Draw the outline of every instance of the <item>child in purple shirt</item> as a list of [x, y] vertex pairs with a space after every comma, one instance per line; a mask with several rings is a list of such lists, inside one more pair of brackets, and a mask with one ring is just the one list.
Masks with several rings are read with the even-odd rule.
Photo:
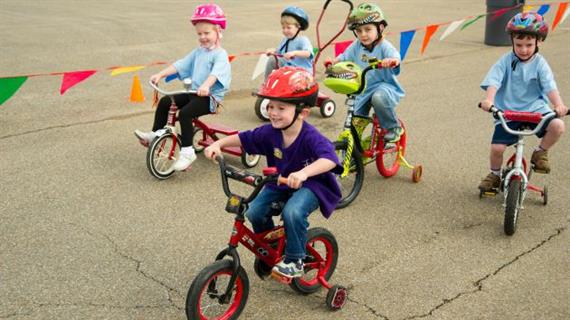
[[205, 150], [206, 156], [213, 159], [217, 155], [222, 155], [220, 148], [232, 146], [242, 146], [247, 153], [266, 155], [268, 166], [276, 167], [281, 176], [289, 178], [287, 185], [267, 185], [251, 203], [246, 213], [253, 226], [254, 232], [258, 233], [274, 228], [270, 207], [271, 202], [280, 201], [286, 202], [282, 213], [286, 235], [285, 258], [273, 268], [273, 272], [286, 277], [299, 277], [303, 275], [303, 259], [306, 255], [305, 248], [307, 240], [308, 218], [310, 213], [320, 207], [324, 217], [329, 218], [341, 197], [340, 189], [332, 172], [339, 173], [343, 172], [332, 143], [315, 128], [304, 120], [308, 115], [310, 106], [315, 104], [318, 93], [318, 86], [310, 73], [300, 67], [283, 67], [271, 73], [257, 95], [269, 99], [268, 112], [271, 124], [229, 136], [215, 142]]

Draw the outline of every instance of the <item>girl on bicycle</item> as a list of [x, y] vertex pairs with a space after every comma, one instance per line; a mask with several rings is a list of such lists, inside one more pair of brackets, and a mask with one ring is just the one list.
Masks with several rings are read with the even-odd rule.
[[[204, 4], [196, 6], [190, 22], [194, 25], [200, 46], [184, 57], [163, 70], [151, 76], [150, 80], [156, 84], [161, 78], [177, 73], [180, 79], [191, 78], [191, 89], [197, 91], [197, 95], [189, 94], [181, 94], [174, 97], [176, 104], [180, 109], [178, 117], [181, 129], [181, 148], [179, 157], [173, 166], [174, 170], [181, 171], [187, 169], [197, 157], [192, 146], [193, 135], [194, 131], [192, 119], [207, 114], [216, 112], [217, 105], [223, 100], [224, 95], [229, 89], [231, 78], [231, 69], [227, 52], [221, 47], [222, 29], [226, 29], [226, 18], [221, 8], [215, 4]], [[135, 135], [145, 147], [155, 138], [162, 134], [161, 130], [167, 122], [171, 100], [165, 96], [159, 101], [155, 116], [152, 131], [146, 132], [135, 130]]]
[[[549, 102], [553, 103], [553, 108], [559, 117], [565, 116], [568, 110], [561, 98], [551, 69], [543, 56], [538, 53], [539, 47], [546, 38], [548, 31], [548, 27], [542, 16], [532, 11], [515, 15], [507, 24], [506, 31], [511, 35], [512, 45], [512, 51], [503, 55], [491, 68], [481, 84], [481, 88], [486, 91], [486, 96], [480, 103], [481, 108], [487, 112], [493, 104], [501, 110], [548, 113], [553, 111], [549, 107]], [[507, 133], [497, 120], [491, 144], [490, 157], [490, 166], [491, 172], [480, 182], [479, 189], [483, 192], [494, 192], [499, 188], [501, 180], [501, 168], [506, 147], [517, 142], [518, 137]], [[561, 119], [553, 118], [536, 135], [541, 138], [539, 146], [533, 151], [531, 162], [536, 172], [549, 173], [550, 169], [547, 151], [558, 141], [565, 129], [564, 123]], [[515, 129], [523, 123], [511, 123], [510, 128]]]
[[[355, 115], [367, 118], [372, 104], [381, 127], [388, 130], [384, 137], [386, 149], [392, 148], [399, 140], [404, 131], [399, 122], [395, 110], [405, 93], [395, 76], [400, 74], [400, 54], [390, 42], [384, 38], [383, 32], [387, 25], [383, 11], [376, 4], [363, 3], [353, 9], [348, 19], [348, 28], [352, 30], [357, 39], [341, 54], [333, 60], [328, 59], [324, 65], [328, 66], [343, 61], [351, 61], [359, 65], [363, 69], [367, 67], [369, 59], [374, 58], [382, 61], [382, 69], [376, 72], [371, 72], [367, 74], [366, 82], [367, 86], [355, 99]], [[365, 128], [356, 128], [362, 130]]]
[[274, 202], [285, 202], [282, 214], [286, 236], [285, 258], [273, 268], [273, 272], [289, 278], [302, 276], [308, 226], [308, 217], [310, 213], [320, 207], [322, 213], [327, 219], [331, 215], [341, 197], [341, 193], [332, 170], [340, 174], [342, 171], [333, 144], [315, 128], [304, 120], [309, 114], [309, 109], [316, 101], [319, 87], [310, 73], [303, 68], [295, 67], [283, 67], [272, 72], [256, 94], [260, 97], [269, 99], [268, 111], [270, 124], [229, 136], [215, 142], [205, 150], [205, 156], [214, 159], [216, 155], [221, 155], [221, 147], [242, 146], [247, 153], [266, 155], [268, 166], [277, 168], [281, 176], [288, 177], [288, 185], [267, 185], [250, 204], [245, 216], [251, 221], [255, 234], [274, 228], [270, 204]]

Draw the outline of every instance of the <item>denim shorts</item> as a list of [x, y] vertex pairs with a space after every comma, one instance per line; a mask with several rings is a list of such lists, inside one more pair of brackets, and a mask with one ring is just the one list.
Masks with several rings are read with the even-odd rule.
[[[495, 128], [492, 139], [492, 144], [503, 144], [509, 146], [514, 144], [518, 142], [518, 136], [507, 133], [501, 124], [502, 123], [496, 123]], [[512, 121], [507, 123], [508, 127], [514, 130], [520, 130], [523, 128], [526, 130], [532, 130], [538, 125], [534, 123], [522, 122], [518, 122]], [[536, 134], [537, 138], [542, 138], [546, 134], [546, 130], [549, 124], [555, 117], [553, 117], [546, 121], [541, 129]]]

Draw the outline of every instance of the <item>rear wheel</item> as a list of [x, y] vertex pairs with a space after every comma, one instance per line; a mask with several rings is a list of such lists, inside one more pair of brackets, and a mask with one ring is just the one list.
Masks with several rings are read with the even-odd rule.
[[147, 167], [152, 176], [162, 180], [169, 178], [174, 172], [173, 166], [178, 157], [178, 155], [180, 148], [180, 141], [178, 137], [175, 133], [166, 133], [155, 139], [151, 142], [147, 152]]
[[384, 132], [380, 136], [378, 145], [378, 152], [379, 154], [376, 159], [376, 165], [379, 172], [383, 177], [388, 178], [394, 176], [398, 172], [400, 165], [399, 160], [399, 156], [404, 157], [406, 148], [406, 133], [405, 130], [397, 143], [395, 143], [394, 147], [389, 149], [385, 149], [384, 136]]
[[255, 167], [258, 163], [260, 159], [260, 155], [251, 155], [247, 153], [242, 149], [241, 157], [241, 161], [244, 166], [248, 168], [250, 168]]
[[268, 110], [267, 112], [267, 107], [269, 103], [269, 99], [258, 97], [255, 103], [254, 110], [256, 115], [260, 120], [265, 121], [269, 121]]
[[204, 146], [200, 144], [200, 141], [204, 141], [206, 138], [203, 129], [199, 128], [200, 127], [195, 127], [194, 129], [194, 133], [192, 143], [192, 145], [196, 153], [198, 153], [202, 152], [205, 148]]
[[505, 211], [504, 226], [504, 230], [505, 234], [510, 236], [514, 234], [516, 230], [517, 226], [518, 217], [520, 212], [522, 192], [521, 188], [522, 188], [521, 180], [511, 180], [506, 188], [507, 194]]
[[305, 266], [304, 268], [305, 274], [299, 278], [293, 278], [290, 287], [297, 292], [304, 294], [310, 294], [319, 290], [321, 285], [317, 277], [319, 274], [323, 275], [324, 279], [328, 281], [334, 272], [338, 258], [338, 245], [336, 240], [332, 234], [327, 230], [323, 228], [313, 228], [308, 230], [306, 250], [307, 256], [304, 262]]
[[342, 164], [347, 157], [350, 157], [350, 172], [344, 177], [340, 174], [335, 175], [340, 187], [342, 195], [337, 207], [337, 209], [343, 208], [349, 205], [357, 196], [362, 188], [364, 177], [364, 167], [360, 153], [355, 149], [353, 149], [350, 155], [347, 150], [348, 146], [347, 141], [338, 141], [334, 143], [336, 152], [339, 159]]
[[327, 118], [331, 117], [335, 113], [336, 109], [336, 105], [334, 101], [330, 99], [326, 99], [321, 102], [320, 107], [320, 113], [322, 117]]
[[228, 302], [222, 301], [222, 297], [225, 293], [231, 277], [233, 268], [231, 260], [223, 259], [215, 262], [203, 269], [195, 278], [188, 292], [186, 303], [186, 315], [189, 320], [204, 319], [237, 319], [243, 310], [247, 301], [249, 290], [249, 280], [245, 271], [241, 266], [238, 269], [238, 274], [231, 292], [231, 296]]

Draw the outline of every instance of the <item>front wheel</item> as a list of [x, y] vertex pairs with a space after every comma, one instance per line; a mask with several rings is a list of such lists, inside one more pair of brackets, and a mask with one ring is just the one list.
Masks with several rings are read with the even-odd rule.
[[517, 222], [521, 206], [522, 188], [521, 180], [516, 180], [512, 179], [509, 183], [506, 188], [507, 193], [506, 202], [504, 224], [504, 230], [505, 234], [510, 236], [514, 234], [516, 230], [517, 226]]
[[150, 145], [147, 152], [147, 168], [152, 175], [158, 179], [163, 180], [169, 178], [174, 172], [173, 166], [178, 157], [178, 155], [180, 148], [180, 141], [176, 133], [169, 132], [153, 140]]
[[326, 99], [321, 102], [320, 107], [320, 113], [322, 117], [327, 118], [333, 116], [336, 110], [336, 105], [334, 101], [330, 99]]
[[233, 269], [232, 261], [225, 259], [214, 262], [206, 267], [197, 275], [189, 289], [186, 301], [186, 313], [188, 320], [227, 319], [237, 319], [243, 310], [247, 301], [249, 290], [249, 280], [244, 270], [240, 265], [234, 286], [230, 292], [231, 296], [227, 302], [223, 300]]
[[255, 167], [258, 163], [260, 159], [260, 155], [251, 155], [247, 153], [242, 149], [241, 157], [241, 161], [244, 166], [248, 168], [251, 168]]
[[268, 110], [267, 112], [267, 107], [269, 103], [269, 99], [258, 97], [255, 103], [254, 110], [256, 115], [260, 120], [265, 121], [269, 121]]
[[310, 294], [316, 292], [321, 288], [321, 284], [318, 280], [318, 276], [321, 275], [328, 281], [334, 272], [338, 258], [338, 245], [334, 236], [327, 230], [323, 228], [313, 228], [308, 230], [306, 250], [307, 255], [304, 261], [304, 275], [298, 278], [294, 278], [290, 284], [291, 289], [303, 294]]
[[376, 158], [376, 165], [379, 172], [383, 177], [388, 178], [394, 176], [398, 171], [400, 166], [399, 157], [404, 157], [406, 148], [406, 132], [405, 130], [400, 139], [393, 148], [387, 149], [385, 147], [384, 139], [384, 134], [381, 134], [379, 138], [378, 149], [377, 149], [379, 154]]
[[335, 174], [340, 187], [342, 196], [337, 206], [337, 209], [344, 208], [350, 204], [358, 195], [362, 187], [364, 179], [364, 167], [360, 153], [355, 148], [349, 154], [348, 149], [348, 141], [338, 141], [334, 143], [336, 153], [342, 165], [349, 156], [349, 171], [347, 175], [343, 177], [342, 174]]

